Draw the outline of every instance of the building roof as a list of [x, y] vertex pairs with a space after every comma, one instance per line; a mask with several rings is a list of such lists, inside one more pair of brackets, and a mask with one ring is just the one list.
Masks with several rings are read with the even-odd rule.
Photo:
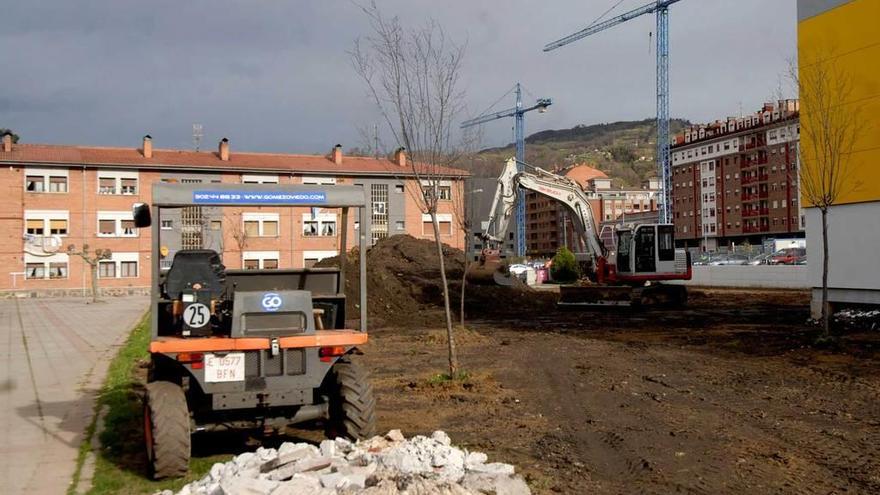
[[583, 188], [587, 188], [590, 180], [598, 178], [602, 179], [606, 179], [609, 177], [603, 172], [593, 167], [583, 164], [579, 164], [573, 166], [565, 171], [564, 175], [578, 183]]
[[[229, 151], [229, 160], [221, 160], [219, 152], [205, 151], [153, 149], [151, 158], [146, 158], [140, 148], [71, 146], [67, 145], [23, 144], [13, 144], [11, 152], [6, 152], [0, 147], [0, 163], [12, 163], [51, 166], [55, 165], [157, 169], [284, 173], [375, 175], [412, 175], [411, 166], [403, 167], [386, 158], [344, 156], [340, 164], [336, 164], [329, 155], [310, 155]], [[449, 167], [438, 167], [437, 173], [444, 176], [469, 176], [468, 171]]]

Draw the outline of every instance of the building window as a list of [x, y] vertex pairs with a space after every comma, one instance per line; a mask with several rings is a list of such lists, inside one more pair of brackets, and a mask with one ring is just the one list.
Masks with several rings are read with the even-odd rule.
[[26, 263], [26, 279], [41, 279], [46, 278], [45, 263]]
[[242, 264], [244, 269], [279, 269], [279, 253], [276, 251], [257, 251], [255, 252], [244, 252], [242, 255]]
[[169, 219], [162, 219], [160, 223], [160, 228], [163, 230], [171, 230], [173, 227], [173, 220]]
[[138, 237], [138, 229], [135, 227], [131, 212], [97, 212], [97, 218], [98, 228], [97, 233], [98, 237]]
[[[438, 213], [436, 215], [441, 237], [452, 235], [452, 214], [444, 214]], [[431, 216], [427, 214], [422, 214], [422, 221], [423, 224], [422, 231], [423, 236], [433, 236], [433, 228]]]
[[138, 173], [127, 171], [98, 171], [98, 194], [107, 195], [114, 195], [118, 194], [127, 195], [134, 195], [138, 194]]
[[336, 178], [332, 177], [306, 176], [302, 177], [302, 184], [317, 185], [336, 185]]
[[113, 253], [110, 259], [99, 261], [98, 266], [98, 274], [99, 278], [137, 278], [139, 271], [139, 253], [124, 252], [120, 253]]
[[43, 176], [26, 176], [26, 190], [29, 192], [45, 192], [46, 188]]
[[99, 278], [116, 278], [116, 272], [115, 268], [117, 264], [111, 261], [101, 261], [98, 265], [98, 274]]
[[30, 219], [26, 221], [26, 233], [33, 235], [43, 235], [45, 231], [45, 222], [41, 219]]
[[405, 230], [405, 223], [406, 222], [399, 220], [395, 222], [395, 226], [397, 230]]
[[402, 193], [405, 191], [404, 186], [403, 184], [397, 184], [394, 189], [396, 193]]
[[331, 237], [337, 235], [337, 215], [334, 213], [318, 213], [314, 215], [310, 214], [303, 214], [303, 236], [310, 237], [318, 236]]
[[68, 211], [36, 211], [32, 210], [25, 212], [25, 233], [38, 236], [51, 235], [66, 236], [69, 232]]
[[279, 234], [279, 213], [242, 213], [243, 225], [246, 236], [251, 237], [277, 237]]
[[121, 178], [120, 181], [121, 190], [121, 194], [126, 195], [132, 195], [137, 194], [137, 179], [129, 178]]
[[242, 183], [247, 184], [279, 184], [279, 177], [276, 175], [246, 175], [242, 175]]
[[138, 275], [138, 263], [133, 261], [124, 261], [120, 263], [120, 277], [125, 278], [136, 278]]
[[25, 168], [25, 189], [28, 192], [43, 193], [64, 193], [68, 192], [68, 173], [67, 169]]
[[114, 220], [99, 220], [98, 234], [106, 236], [114, 236], [116, 233], [116, 226]]
[[222, 221], [220, 220], [211, 220], [210, 223], [210, 229], [213, 231], [220, 231], [222, 228]]

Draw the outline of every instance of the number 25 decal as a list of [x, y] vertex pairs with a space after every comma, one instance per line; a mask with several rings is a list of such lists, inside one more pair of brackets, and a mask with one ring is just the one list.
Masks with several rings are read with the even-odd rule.
[[186, 324], [193, 328], [199, 328], [205, 325], [209, 322], [210, 318], [208, 307], [201, 303], [195, 303], [188, 305], [184, 311], [183, 317]]

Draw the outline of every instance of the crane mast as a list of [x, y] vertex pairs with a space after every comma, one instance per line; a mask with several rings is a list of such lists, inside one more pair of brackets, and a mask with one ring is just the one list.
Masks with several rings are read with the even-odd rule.
[[671, 164], [669, 120], [669, 79], [668, 75], [669, 57], [668, 12], [669, 6], [681, 0], [655, 0], [650, 3], [637, 8], [605, 21], [594, 23], [583, 29], [570, 35], [545, 45], [543, 51], [547, 52], [561, 47], [645, 14], [656, 13], [656, 59], [657, 132], [656, 153], [657, 171], [662, 183], [659, 205], [659, 222], [664, 223], [671, 221], [672, 217], [671, 186]]
[[[516, 159], [518, 163], [524, 163], [525, 144], [524, 139], [524, 114], [533, 110], [537, 110], [541, 113], [545, 112], [552, 103], [552, 99], [548, 98], [537, 99], [536, 103], [530, 107], [524, 108], [522, 100], [522, 89], [519, 82], [515, 87], [516, 102], [515, 107], [501, 111], [477, 117], [461, 123], [460, 128], [465, 128], [504, 118], [515, 117], [515, 141]], [[517, 256], [524, 256], [526, 251], [525, 246], [525, 203], [521, 197], [516, 206], [516, 213], [517, 223], [515, 248]]]

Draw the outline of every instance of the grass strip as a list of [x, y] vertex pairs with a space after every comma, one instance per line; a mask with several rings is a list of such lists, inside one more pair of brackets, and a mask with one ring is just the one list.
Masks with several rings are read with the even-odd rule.
[[[146, 457], [144, 451], [142, 400], [146, 376], [145, 364], [149, 360], [150, 319], [147, 314], [137, 325], [110, 364], [105, 382], [96, 404], [96, 413], [103, 408], [106, 413], [103, 431], [98, 434], [101, 447], [96, 456], [94, 474], [90, 494], [145, 494], [167, 489], [176, 490], [189, 482], [204, 476], [215, 462], [229, 461], [230, 455], [216, 455], [191, 459], [189, 476], [179, 479], [156, 481], [147, 478]], [[80, 475], [80, 470], [90, 448], [91, 438], [96, 434], [94, 420], [81, 446], [77, 471], [68, 493], [74, 490]]]

